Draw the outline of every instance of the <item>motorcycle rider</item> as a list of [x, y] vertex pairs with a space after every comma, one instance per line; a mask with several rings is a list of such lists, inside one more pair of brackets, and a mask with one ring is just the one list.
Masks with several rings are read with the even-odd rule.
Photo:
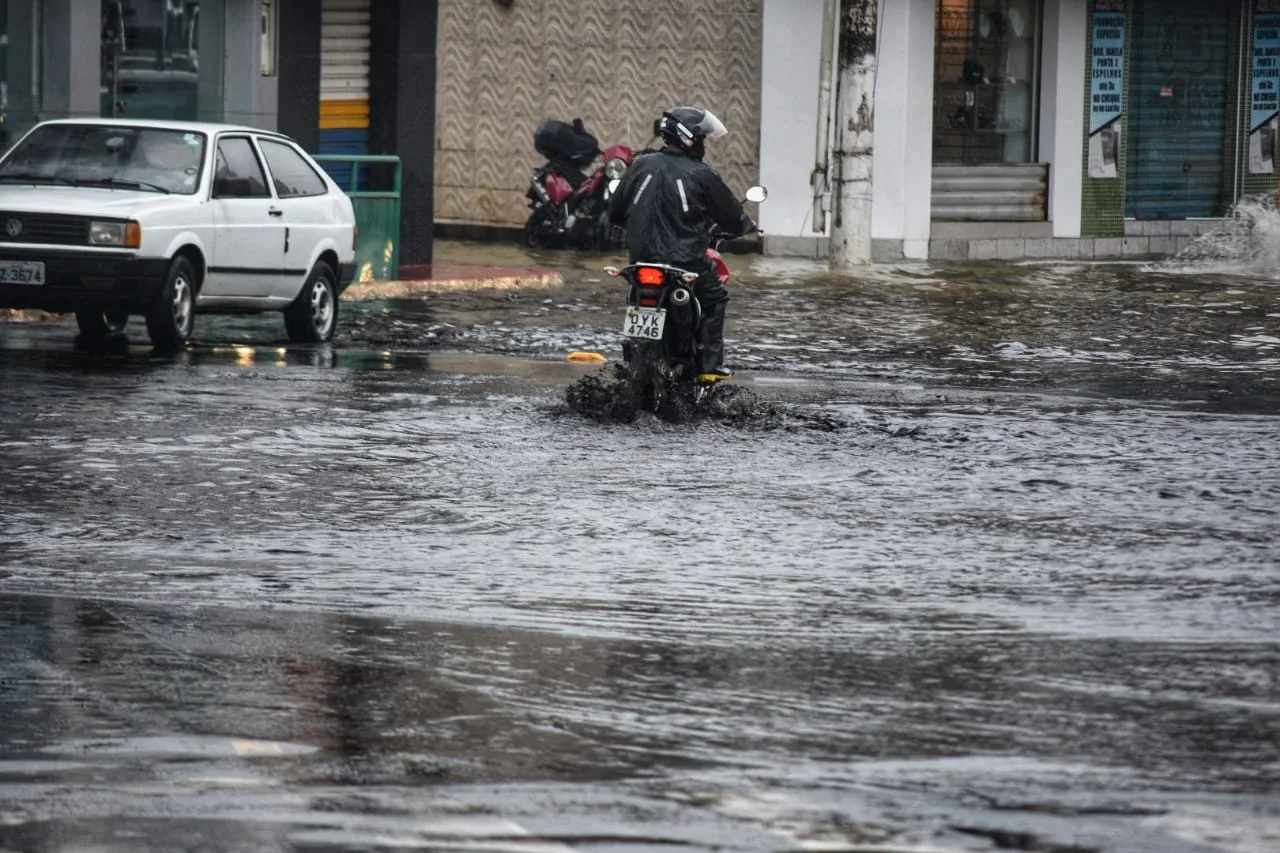
[[716, 171], [704, 162], [705, 140], [723, 137], [728, 130], [712, 112], [698, 107], [677, 107], [667, 111], [654, 124], [655, 135], [663, 137], [664, 148], [636, 157], [610, 201], [610, 223], [625, 229], [630, 262], [662, 263], [700, 274], [692, 289], [703, 310], [700, 331], [701, 357], [700, 374], [714, 378], [727, 378], [732, 373], [723, 367], [723, 334], [729, 293], [720, 281], [714, 262], [706, 256], [712, 229], [734, 237], [755, 231], [756, 226]]

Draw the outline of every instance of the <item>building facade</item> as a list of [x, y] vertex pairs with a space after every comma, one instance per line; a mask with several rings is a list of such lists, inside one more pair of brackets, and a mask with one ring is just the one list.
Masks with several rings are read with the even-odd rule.
[[[0, 151], [40, 119], [93, 116], [226, 122], [276, 130], [292, 135], [314, 154], [398, 154], [404, 166], [400, 258], [404, 264], [430, 263], [433, 229], [436, 0], [0, 0]], [[351, 173], [331, 166], [340, 182]]]
[[[873, 257], [883, 260], [1170, 255], [1218, 223], [1241, 198], [1259, 196], [1274, 200], [1277, 189], [1275, 147], [1280, 59], [1280, 5], [1270, 0], [1019, 0], [881, 0], [877, 60], [873, 186]], [[810, 176], [831, 158], [833, 115], [822, 114], [820, 47], [839, 33], [824, 28], [821, 4], [801, 0], [767, 0], [764, 12], [760, 177], [772, 193], [760, 213], [770, 252], [822, 256], [830, 230], [828, 185]]]
[[[840, 0], [637, 0], [591, 3], [559, 0], [0, 0], [0, 147], [43, 118], [96, 115], [229, 121], [285, 131], [316, 153], [397, 155], [403, 160], [402, 262], [428, 263], [437, 220], [519, 227], [527, 214], [523, 192], [538, 158], [532, 132], [541, 120], [582, 118], [601, 143], [647, 146], [654, 117], [673, 104], [704, 104], [719, 113], [732, 132], [709, 156], [735, 190], [763, 182], [771, 196], [757, 211], [769, 253], [823, 256], [830, 233], [838, 98], [831, 93], [838, 53]], [[873, 257], [880, 260], [1170, 255], [1219, 222], [1242, 197], [1276, 196], [1276, 116], [1280, 93], [1280, 0], [880, 0], [875, 102], [872, 214]]]
[[760, 62], [763, 0], [629, 0], [625, 2], [583, 2], [579, 0], [440, 0], [436, 212], [439, 220], [519, 226], [529, 215], [525, 196], [534, 168], [543, 162], [533, 147], [533, 133], [541, 121], [581, 119], [603, 148], [620, 143], [639, 149], [651, 144], [653, 122], [664, 109], [687, 104], [707, 105], [725, 122], [731, 133], [715, 151], [715, 162], [732, 186], [746, 188], [758, 174], [760, 119]]

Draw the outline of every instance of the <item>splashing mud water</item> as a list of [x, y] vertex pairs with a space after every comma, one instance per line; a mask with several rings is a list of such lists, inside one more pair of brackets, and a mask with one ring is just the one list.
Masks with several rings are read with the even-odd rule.
[[1158, 272], [1219, 273], [1260, 275], [1267, 278], [1280, 278], [1280, 213], [1272, 196], [1252, 196], [1239, 201], [1217, 227], [1197, 238], [1188, 246], [1172, 258], [1152, 264], [1148, 269]]
[[[740, 427], [760, 429], [809, 429], [831, 431], [850, 426], [849, 422], [828, 414], [764, 402], [746, 388], [722, 382], [712, 387], [703, 395], [678, 394], [673, 409], [666, 419], [676, 423], [695, 423], [701, 421], [716, 421]], [[566, 389], [565, 400], [570, 411], [600, 423], [632, 423], [645, 411], [636, 388], [623, 364], [614, 364], [580, 378]]]

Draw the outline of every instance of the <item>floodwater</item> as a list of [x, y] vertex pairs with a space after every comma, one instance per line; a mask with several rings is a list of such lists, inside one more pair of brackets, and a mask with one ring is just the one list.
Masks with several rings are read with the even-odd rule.
[[[1247, 232], [1220, 235], [1166, 264], [898, 265], [837, 277], [814, 263], [737, 256], [727, 344], [746, 410], [689, 424], [599, 422], [565, 405], [565, 390], [599, 368], [563, 361], [571, 349], [617, 357], [621, 286], [597, 271], [608, 258], [546, 255], [532, 260], [565, 268], [566, 285], [539, 291], [436, 294], [419, 301], [346, 304], [342, 338], [331, 347], [286, 347], [276, 319], [198, 320], [199, 345], [174, 358], [153, 357], [141, 343], [109, 353], [76, 351], [67, 324], [6, 324], [0, 337], [0, 850], [841, 850], [1232, 851], [1280, 851], [1280, 470], [1280, 274], [1264, 258], [1271, 219], [1261, 216]], [[443, 259], [531, 262], [511, 249], [450, 244]]]

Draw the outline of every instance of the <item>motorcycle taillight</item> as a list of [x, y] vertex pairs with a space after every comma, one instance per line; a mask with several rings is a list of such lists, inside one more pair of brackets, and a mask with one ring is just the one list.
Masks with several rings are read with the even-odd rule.
[[641, 285], [656, 286], [663, 286], [665, 279], [665, 274], [663, 270], [655, 267], [640, 267], [637, 272], [637, 279]]

